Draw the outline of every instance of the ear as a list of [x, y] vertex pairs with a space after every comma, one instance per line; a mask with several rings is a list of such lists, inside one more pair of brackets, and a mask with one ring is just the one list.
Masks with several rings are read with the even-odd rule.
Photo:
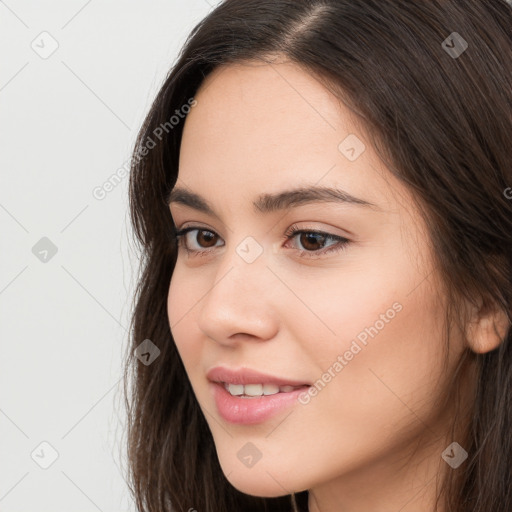
[[484, 307], [480, 303], [479, 307], [473, 307], [473, 311], [467, 327], [466, 337], [471, 350], [476, 353], [483, 354], [491, 351], [497, 348], [504, 340], [511, 325], [505, 312], [501, 309], [496, 308]]

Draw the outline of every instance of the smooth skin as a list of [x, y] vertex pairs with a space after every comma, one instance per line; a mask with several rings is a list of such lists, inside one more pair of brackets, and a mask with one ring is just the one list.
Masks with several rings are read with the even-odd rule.
[[[176, 228], [199, 227], [182, 238], [168, 296], [168, 312], [171, 331], [195, 393], [213, 435], [221, 467], [228, 481], [239, 490], [250, 495], [272, 497], [310, 489], [310, 512], [432, 512], [436, 492], [435, 477], [440, 471], [453, 471], [440, 456], [452, 441], [447, 435], [452, 413], [435, 405], [466, 343], [471, 343], [475, 351], [486, 352], [499, 344], [488, 317], [475, 321], [469, 340], [460, 335], [451, 338], [447, 372], [443, 367], [445, 354], [444, 323], [445, 304], [425, 228], [407, 189], [385, 168], [352, 114], [319, 81], [295, 64], [252, 62], [221, 67], [208, 76], [195, 97], [197, 104], [185, 120], [177, 185], [202, 196], [214, 209], [216, 217], [177, 202], [169, 204]], [[205, 373], [214, 366], [246, 367], [290, 379], [314, 383], [346, 352], [357, 335], [374, 324], [397, 302], [402, 308], [306, 405], [298, 403], [262, 424], [232, 425], [219, 416]], [[301, 186], [335, 186], [358, 198], [373, 203], [374, 207], [328, 201], [296, 205], [281, 211], [262, 213], [251, 205], [262, 194], [271, 194]], [[350, 240], [337, 251], [321, 254], [335, 246], [338, 240], [300, 235], [285, 240], [285, 233], [294, 224], [300, 229], [318, 230]], [[351, 133], [367, 146], [357, 159], [351, 162], [337, 146]], [[238, 254], [236, 248], [250, 235], [264, 251], [250, 264]], [[236, 454], [249, 441], [263, 454], [254, 466], [246, 467]], [[202, 256], [192, 251], [207, 250]], [[470, 396], [472, 386], [464, 386]]]

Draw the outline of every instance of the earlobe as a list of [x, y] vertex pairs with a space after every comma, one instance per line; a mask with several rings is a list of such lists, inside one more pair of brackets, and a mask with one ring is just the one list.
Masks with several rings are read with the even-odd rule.
[[484, 314], [480, 308], [480, 311], [476, 311], [469, 323], [467, 327], [467, 339], [469, 346], [473, 352], [483, 354], [496, 349], [504, 340], [511, 326], [511, 324], [505, 312], [501, 309], [488, 310]]

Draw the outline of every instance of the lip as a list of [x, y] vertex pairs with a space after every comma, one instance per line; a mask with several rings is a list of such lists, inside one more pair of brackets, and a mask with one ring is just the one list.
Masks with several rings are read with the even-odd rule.
[[[311, 385], [307, 382], [270, 375], [248, 368], [230, 369], [226, 367], [218, 366], [209, 370], [206, 375], [209, 381], [209, 387], [215, 401], [218, 412], [223, 419], [234, 424], [246, 425], [262, 423], [297, 402], [300, 395]], [[288, 392], [281, 392], [271, 395], [263, 395], [259, 397], [243, 398], [231, 395], [224, 387], [224, 383], [237, 384], [273, 384], [279, 386], [292, 386], [298, 388]]]
[[288, 385], [296, 387], [301, 386], [308, 386], [311, 384], [306, 382], [283, 378], [275, 376], [269, 374], [265, 374], [249, 368], [243, 368], [231, 369], [220, 366], [209, 369], [206, 375], [209, 380], [214, 383], [249, 384], [274, 384], [278, 386], [284, 386]]
[[222, 383], [216, 382], [209, 382], [210, 390], [214, 398], [218, 412], [224, 420], [233, 424], [248, 425], [262, 423], [286, 409], [294, 404], [297, 405], [299, 396], [309, 387], [304, 386], [289, 392], [280, 392], [273, 395], [264, 395], [260, 397], [250, 398], [244, 398], [233, 396], [227, 391]]

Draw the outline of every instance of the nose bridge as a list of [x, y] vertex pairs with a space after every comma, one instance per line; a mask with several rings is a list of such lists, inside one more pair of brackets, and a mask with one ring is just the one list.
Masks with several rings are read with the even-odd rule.
[[233, 247], [228, 248], [222, 257], [223, 262], [219, 265], [212, 291], [217, 301], [234, 306], [245, 307], [250, 306], [251, 308], [257, 304], [263, 305], [267, 299], [265, 282], [269, 277], [263, 246], [254, 240], [245, 240]]
[[247, 237], [236, 245], [226, 248], [217, 267], [214, 280], [209, 291], [202, 302], [199, 320], [201, 329], [210, 337], [218, 341], [226, 340], [229, 336], [239, 333], [244, 333], [263, 338], [271, 337], [276, 327], [275, 306], [271, 297], [271, 284], [272, 274], [266, 267], [267, 260], [263, 244], [258, 242], [252, 237]]
[[269, 279], [271, 274], [266, 267], [267, 259], [267, 252], [270, 251], [270, 247], [264, 247], [264, 241], [257, 241], [255, 237], [251, 236], [247, 236], [239, 242], [227, 247], [224, 253], [221, 257], [222, 261], [218, 267], [215, 282], [222, 287], [220, 280], [230, 280], [230, 283], [224, 283], [224, 286], [231, 286], [234, 290], [239, 289], [242, 296], [245, 292], [263, 292], [265, 289], [265, 281]]

